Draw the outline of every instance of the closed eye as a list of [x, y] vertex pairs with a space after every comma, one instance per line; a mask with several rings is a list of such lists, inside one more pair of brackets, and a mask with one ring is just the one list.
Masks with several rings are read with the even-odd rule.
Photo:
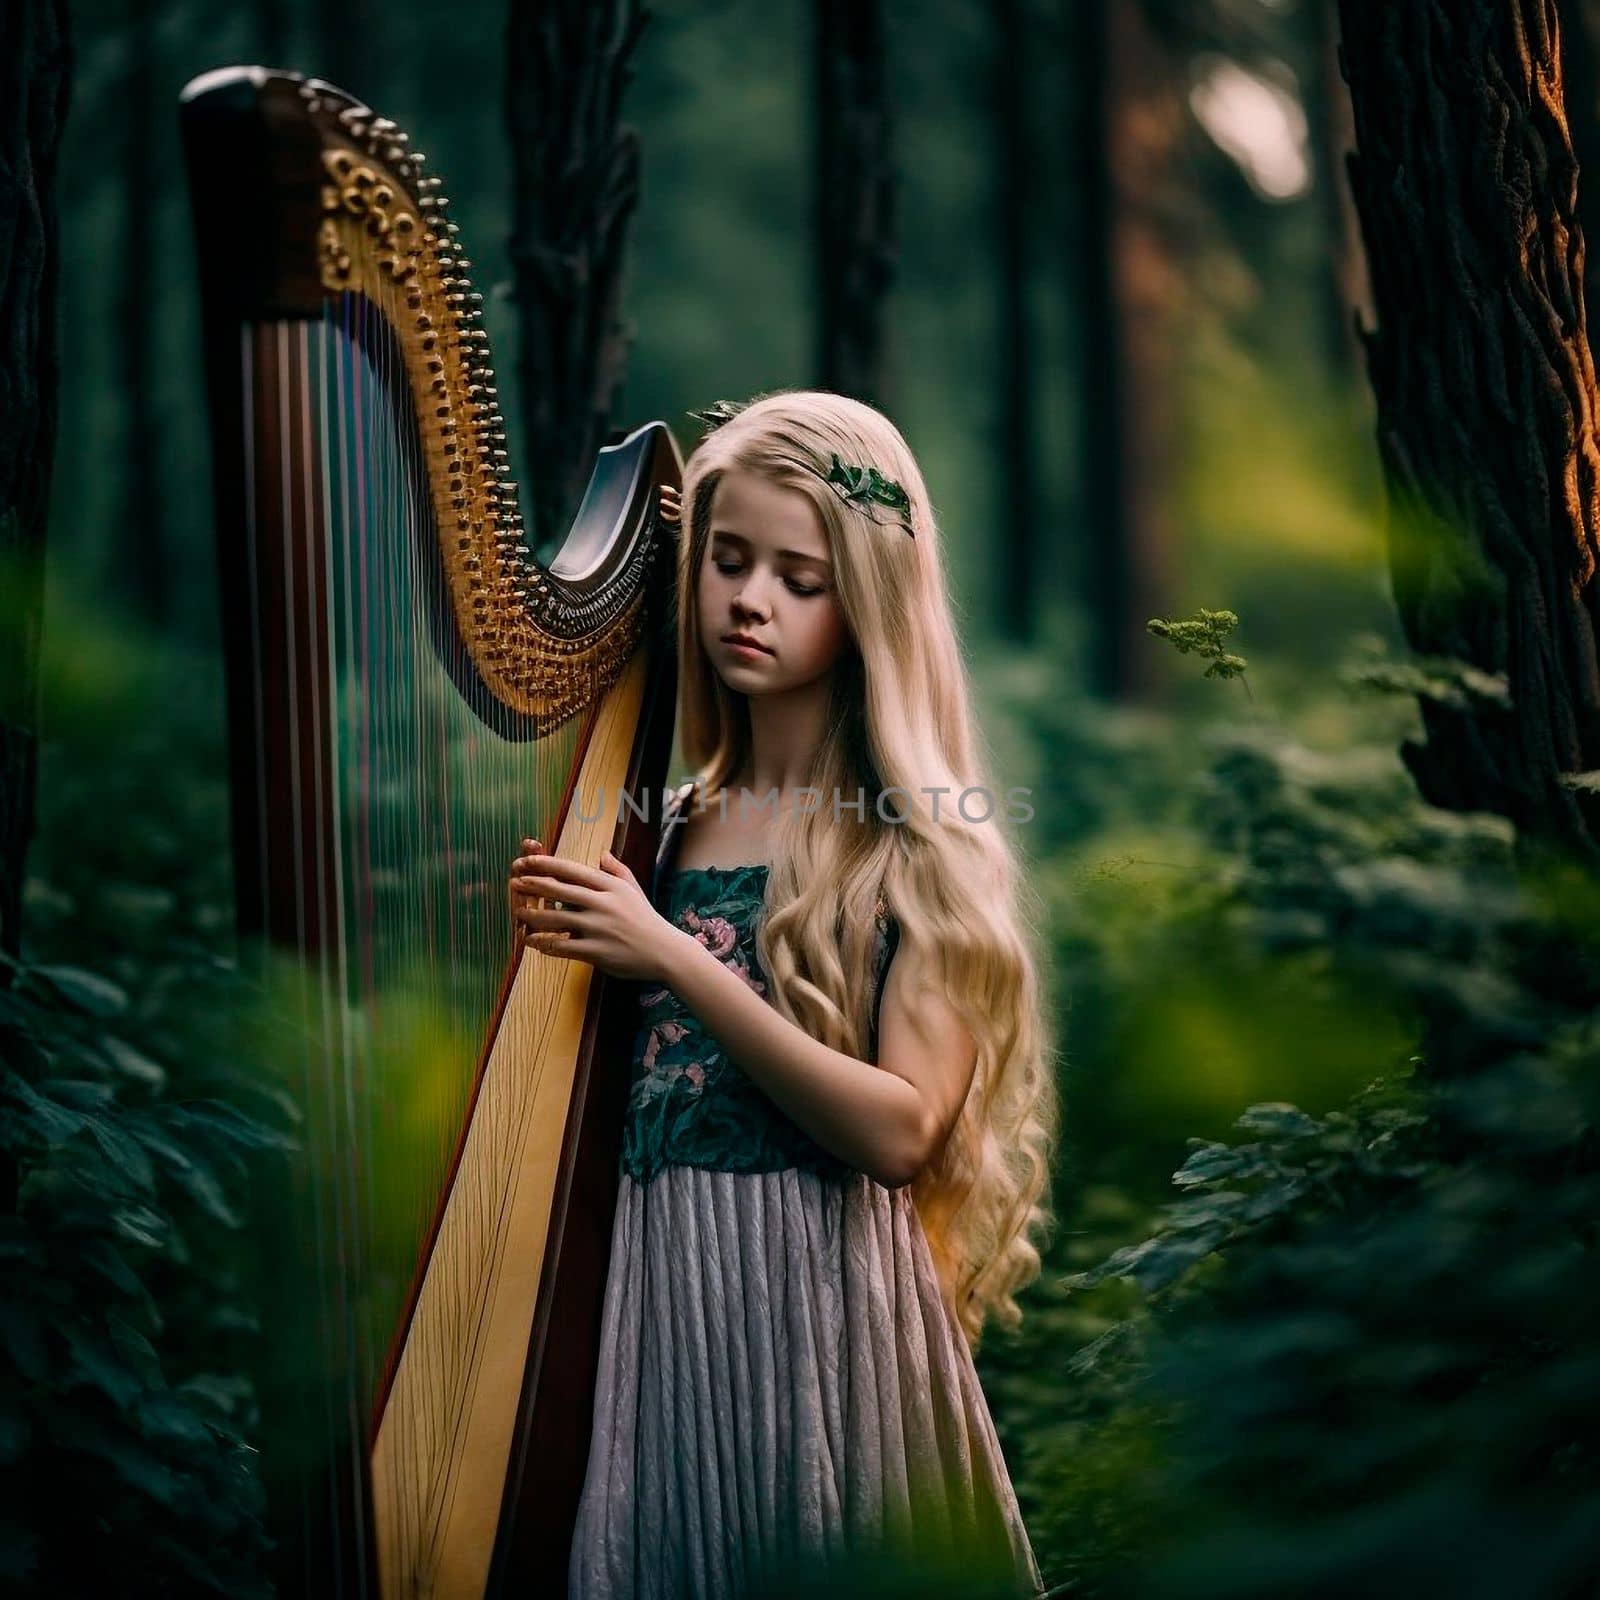
[[[823, 587], [803, 585], [792, 579], [785, 579], [786, 584], [796, 595], [808, 597], [824, 593]], [[740, 570], [740, 563], [716, 559], [713, 564], [718, 572], [728, 576]]]

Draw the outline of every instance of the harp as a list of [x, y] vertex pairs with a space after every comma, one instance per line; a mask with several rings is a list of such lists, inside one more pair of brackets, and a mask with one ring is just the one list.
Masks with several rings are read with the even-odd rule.
[[275, 1053], [301, 1125], [265, 1239], [261, 1462], [283, 1593], [400, 1597], [542, 1592], [561, 1586], [584, 1464], [615, 1189], [634, 987], [523, 948], [508, 917], [505, 878], [524, 835], [590, 865], [609, 847], [647, 882], [671, 737], [676, 665], [669, 612], [676, 531], [659, 491], [681, 484], [682, 461], [669, 429], [654, 421], [601, 448], [576, 520], [547, 563], [525, 544], [481, 310], [446, 198], [401, 129], [323, 81], [240, 67], [194, 79], [179, 108], [197, 235], [212, 428], [239, 926], [245, 950], [295, 981], [291, 1041]]

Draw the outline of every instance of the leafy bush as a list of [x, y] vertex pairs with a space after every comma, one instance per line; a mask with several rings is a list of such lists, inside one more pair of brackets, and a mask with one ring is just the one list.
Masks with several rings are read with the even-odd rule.
[[1370, 1062], [1364, 1090], [1322, 1115], [1280, 1101], [1251, 1105], [1228, 1140], [1195, 1138], [1173, 1181], [1182, 1193], [1146, 1223], [1125, 1196], [1087, 1195], [1030, 1309], [1031, 1334], [1002, 1361], [1010, 1415], [1031, 1411], [1018, 1480], [1045, 1573], [1072, 1594], [1183, 1597], [1368, 1593], [1551, 1596], [1593, 1592], [1600, 1579], [1600, 1282], [1594, 1257], [1600, 1198], [1596, 1132], [1597, 890], [1586, 867], [1533, 854], [1498, 817], [1445, 813], [1421, 804], [1392, 749], [1370, 746], [1327, 756], [1264, 724], [1211, 730], [1208, 757], [1188, 791], [1214, 924], [1282, 963], [1312, 963], [1415, 1020], [1416, 1049]]
[[[206, 1236], [238, 1230], [245, 1152], [282, 1144], [282, 1136], [218, 1099], [167, 1099], [167, 1074], [128, 1027], [128, 995], [108, 978], [76, 966], [10, 963], [11, 986], [0, 994], [0, 1148], [15, 1182], [14, 1202], [0, 1218], [8, 1291], [0, 1310], [6, 1373], [0, 1380], [0, 1454], [9, 1484], [0, 1512], [0, 1573], [19, 1593], [264, 1594], [260, 1495], [248, 1440], [255, 1419], [250, 1384], [240, 1375], [239, 1338], [253, 1326]], [[173, 1284], [198, 1269], [206, 1276], [204, 1319], [187, 1328], [172, 1328]], [[222, 984], [196, 974], [191, 994], [219, 994]]]
[[234, 963], [220, 677], [214, 663], [169, 650], [162, 640], [120, 634], [53, 595], [45, 700], [52, 735], [41, 744], [40, 817], [25, 894], [25, 960], [0, 970], [0, 1154], [6, 1202], [0, 1214], [7, 1287], [0, 1322], [0, 1587], [23, 1594], [268, 1594], [257, 1452], [258, 1405], [251, 1378], [257, 1341], [252, 1253], [245, 1247], [260, 1167], [287, 1151], [295, 1110], [237, 1046], [260, 997]]

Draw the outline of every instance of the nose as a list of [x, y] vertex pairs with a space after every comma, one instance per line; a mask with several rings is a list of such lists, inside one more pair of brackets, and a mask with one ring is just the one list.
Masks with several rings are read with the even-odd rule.
[[765, 620], [766, 612], [765, 606], [759, 602], [761, 591], [751, 584], [747, 584], [738, 591], [733, 601], [733, 608], [736, 615], [754, 621]]

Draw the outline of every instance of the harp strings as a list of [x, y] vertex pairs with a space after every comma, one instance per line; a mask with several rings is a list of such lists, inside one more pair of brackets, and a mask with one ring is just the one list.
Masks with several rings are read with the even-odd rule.
[[[289, 1387], [297, 1407], [296, 1436], [325, 1438], [336, 1451], [341, 1432], [337, 1419], [350, 1367], [343, 1273], [352, 1249], [347, 1211], [317, 1168], [333, 1146], [344, 1052], [329, 1049], [326, 1029], [339, 1027], [338, 1009], [330, 1006], [326, 914], [318, 896], [302, 894], [308, 852], [316, 849], [305, 811], [323, 801], [320, 771], [302, 771], [302, 747], [295, 737], [286, 742], [281, 770], [266, 715], [273, 691], [284, 695], [289, 729], [319, 728], [319, 705], [307, 689], [316, 629], [306, 607], [316, 533], [310, 525], [304, 429], [307, 413], [303, 361], [297, 373], [292, 329], [285, 324], [245, 325], [241, 329], [245, 432], [246, 560], [250, 601], [248, 628], [253, 694], [257, 815], [265, 821], [278, 807], [288, 844], [289, 908], [278, 903], [284, 887], [267, 852], [267, 830], [261, 829], [257, 876], [263, 927], [283, 929], [292, 918], [296, 977], [289, 997], [296, 1024], [284, 1067], [303, 1121], [311, 1168], [295, 1172], [297, 1196], [311, 1213], [309, 1315], [295, 1322], [310, 1346], [290, 1359], [312, 1374], [340, 1374], [336, 1383]], [[329, 1455], [321, 1485], [328, 1526], [338, 1538], [341, 1463]]]
[[[534, 741], [476, 676], [445, 591], [429, 462], [402, 340], [411, 318], [394, 283], [373, 271], [366, 290], [329, 297], [321, 320], [248, 323], [241, 328], [250, 664], [257, 738], [266, 739], [271, 698], [282, 694], [291, 737], [256, 753], [258, 815], [278, 808], [290, 849], [275, 879], [263, 832], [258, 875], [267, 927], [292, 925], [299, 955], [298, 1040], [283, 1070], [304, 1118], [296, 1180], [310, 1246], [303, 1280], [283, 1288], [302, 1297], [295, 1428], [302, 1440], [324, 1439], [332, 1451], [309, 1492], [323, 1496], [327, 1527], [361, 1542], [335, 1569], [361, 1568], [366, 1547], [360, 1498], [374, 1399], [460, 1139], [511, 948], [505, 867], [523, 835], [546, 832], [575, 754], [578, 723]], [[439, 1248], [447, 1289], [408, 1334], [407, 1358], [422, 1363], [400, 1415], [399, 1446], [386, 1457], [401, 1571], [427, 1572], [449, 1514], [465, 1405], [485, 1356], [486, 1307], [507, 1241], [514, 1150], [522, 1148], [554, 1010], [555, 986], [546, 982], [507, 1032], [521, 1071], [487, 1075], [471, 1113], [473, 1132], [491, 1151], [460, 1186], [458, 1223]], [[576, 794], [578, 807], [616, 806], [615, 793]]]
[[[294, 396], [294, 418], [283, 421], [283, 438], [298, 445], [297, 483], [304, 498], [299, 556], [304, 595], [287, 614], [292, 649], [310, 652], [306, 673], [292, 672], [292, 681], [309, 683], [302, 714], [310, 717], [310, 808], [295, 794], [296, 857], [314, 870], [315, 898], [305, 918], [316, 927], [317, 995], [315, 1009], [321, 1023], [320, 1049], [313, 1055], [330, 1151], [359, 1151], [366, 1078], [350, 1003], [344, 837], [345, 796], [342, 775], [347, 739], [341, 720], [342, 653], [338, 617], [340, 590], [333, 570], [339, 543], [332, 514], [334, 487], [326, 440], [327, 399], [323, 385], [325, 368], [313, 349], [306, 323], [277, 324], [281, 373], [291, 374], [281, 393]], [[361, 1428], [357, 1375], [372, 1359], [359, 1305], [370, 1249], [357, 1196], [358, 1168], [335, 1157], [329, 1164], [330, 1185], [313, 1180], [331, 1235], [318, 1250], [332, 1295], [324, 1300], [337, 1387], [328, 1387], [328, 1405], [339, 1407], [328, 1433], [348, 1455], [329, 1489], [334, 1493], [358, 1471]], [[364, 1568], [364, 1549], [359, 1542], [352, 1554], [358, 1570]], [[302, 870], [295, 883], [309, 881]]]
[[[383, 1286], [405, 1290], [451, 1161], [507, 952], [503, 866], [518, 838], [535, 827], [528, 800], [558, 793], [546, 752], [569, 740], [509, 740], [496, 735], [507, 715], [495, 701], [467, 707], [437, 656], [442, 647], [465, 669], [465, 647], [453, 627], [437, 639], [429, 609], [439, 550], [426, 469], [391, 315], [362, 297], [346, 295], [343, 314], [359, 332], [343, 339], [331, 315], [288, 356], [305, 387], [303, 439], [319, 439], [326, 553], [325, 635], [332, 653], [335, 837], [342, 842], [331, 916], [339, 936], [323, 942], [319, 977], [325, 994], [322, 1080], [327, 1128], [335, 1135], [333, 1202], [321, 1219], [335, 1352], [345, 1355], [337, 1437], [358, 1438], [400, 1304]], [[449, 1517], [466, 1408], [483, 1362], [490, 1292], [507, 1243], [513, 1156], [524, 1135], [543, 1058], [537, 1042], [549, 1023], [548, 1006], [515, 1047], [529, 1074], [488, 1076], [472, 1112], [474, 1135], [490, 1145], [491, 1158], [457, 1174], [460, 1225], [438, 1241], [450, 1289], [410, 1326], [426, 1377], [406, 1390], [401, 1448], [389, 1456], [406, 1568], [427, 1573]], [[431, 1078], [427, 1146], [407, 1194], [374, 1182], [374, 1170], [408, 1148], [398, 1062]], [[328, 409], [328, 377], [348, 375], [355, 450], [333, 461], [339, 425]], [[419, 1063], [406, 1033], [419, 1019], [442, 1043]], [[350, 517], [335, 504], [353, 469], [357, 491]], [[385, 1217], [409, 1209], [410, 1227], [386, 1238]], [[327, 800], [325, 774], [310, 773], [319, 808]]]

